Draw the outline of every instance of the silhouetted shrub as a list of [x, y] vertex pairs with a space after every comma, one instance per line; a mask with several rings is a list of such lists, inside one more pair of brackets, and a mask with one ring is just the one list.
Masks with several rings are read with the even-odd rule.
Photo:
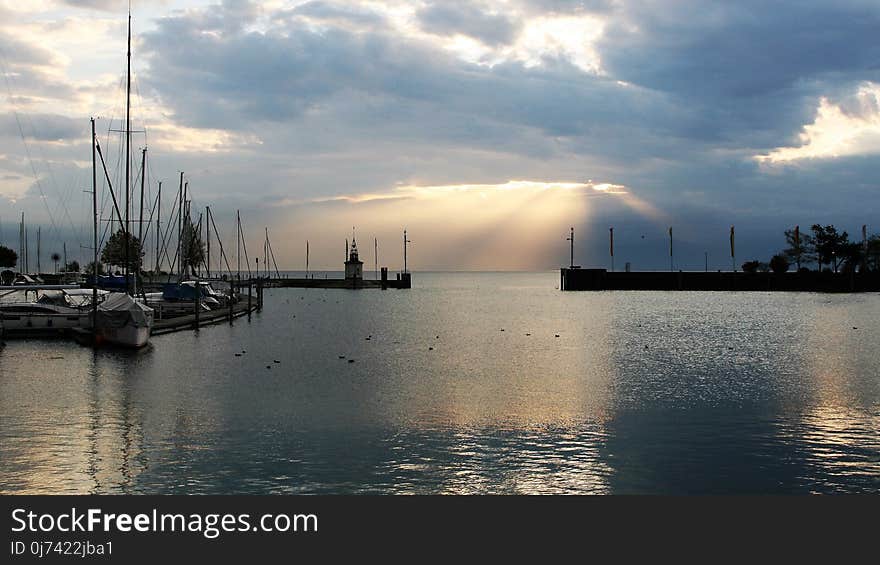
[[780, 254], [776, 254], [778, 255], [773, 256], [769, 264], [771, 270], [775, 273], [780, 274], [784, 273], [788, 271], [790, 266], [789, 262], [786, 257]]
[[743, 272], [749, 273], [753, 273], [757, 272], [760, 265], [760, 261], [755, 260], [744, 262], [741, 266]]

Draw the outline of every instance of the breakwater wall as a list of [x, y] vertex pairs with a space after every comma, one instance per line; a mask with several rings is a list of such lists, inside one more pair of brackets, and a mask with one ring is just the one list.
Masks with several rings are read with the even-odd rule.
[[647, 271], [629, 272], [610, 272], [605, 269], [562, 268], [560, 272], [560, 289], [568, 291], [607, 290], [670, 290], [693, 291], [768, 291], [809, 292], [880, 292], [880, 273], [857, 273], [805, 272], [778, 273], [766, 272], [747, 273], [743, 272], [651, 272]]

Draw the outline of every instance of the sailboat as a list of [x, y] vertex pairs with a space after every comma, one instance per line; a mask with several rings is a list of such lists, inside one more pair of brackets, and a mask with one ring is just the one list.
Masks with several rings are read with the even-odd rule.
[[[128, 271], [130, 262], [126, 259], [125, 280], [126, 278], [125, 292], [109, 292], [102, 302], [98, 300], [98, 278], [96, 271], [93, 275], [93, 291], [91, 325], [95, 344], [107, 343], [121, 346], [139, 348], [145, 346], [149, 341], [154, 319], [154, 312], [150, 307], [134, 299]], [[130, 170], [131, 153], [130, 148], [131, 126], [130, 122], [131, 72], [131, 15], [129, 12], [128, 21], [126, 109], [125, 140], [125, 202], [126, 210], [123, 224], [126, 254], [128, 253], [130, 232], [128, 213], [129, 212]], [[93, 216], [94, 270], [97, 271], [98, 256], [97, 166], [95, 153], [97, 145], [94, 118], [91, 122], [92, 138]]]

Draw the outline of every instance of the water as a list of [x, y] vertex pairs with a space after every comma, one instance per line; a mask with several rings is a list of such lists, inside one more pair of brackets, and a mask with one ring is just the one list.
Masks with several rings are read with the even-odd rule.
[[135, 353], [108, 350], [96, 352], [65, 341], [11, 341], [0, 349], [0, 493], [823, 493], [880, 491], [880, 360], [876, 347], [880, 324], [880, 299], [877, 295], [645, 292], [565, 293], [557, 291], [558, 273], [486, 274], [416, 274], [412, 291], [266, 290], [264, 312], [233, 324], [156, 337], [148, 349]]

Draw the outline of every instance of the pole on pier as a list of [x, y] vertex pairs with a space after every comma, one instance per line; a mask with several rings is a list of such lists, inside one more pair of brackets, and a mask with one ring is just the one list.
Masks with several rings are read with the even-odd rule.
[[404, 268], [403, 272], [406, 273], [408, 272], [407, 263], [407, 245], [411, 242], [407, 237], [407, 230], [404, 230], [403, 236], [404, 250]]
[[306, 244], [306, 278], [309, 278], [309, 242], [307, 239]]
[[248, 301], [247, 305], [248, 317], [248, 321], [252, 320], [251, 319], [252, 305], [252, 290], [253, 280], [249, 278], [248, 283]]
[[574, 230], [573, 225], [570, 229], [570, 235], [567, 239], [567, 241], [570, 241], [570, 268], [574, 267], [573, 255], [574, 253]]
[[610, 249], [611, 267], [611, 271], [614, 272], [614, 228], [610, 226]]
[[731, 225], [730, 230], [730, 249], [732, 264], [732, 271], [736, 273], [735, 249], [735, 229], [734, 225]]
[[200, 322], [201, 300], [200, 301], [201, 288], [200, 283], [198, 278], [193, 282], [195, 282], [195, 299], [194, 297], [195, 315], [194, 328], [197, 332], [199, 330]]
[[232, 324], [234, 316], [234, 289], [235, 291], [234, 279], [230, 276], [229, 287], [228, 304], [229, 308], [228, 315], [230, 324]]
[[673, 245], [673, 233], [671, 225], [668, 230], [669, 238], [670, 261], [670, 272], [674, 271]]

